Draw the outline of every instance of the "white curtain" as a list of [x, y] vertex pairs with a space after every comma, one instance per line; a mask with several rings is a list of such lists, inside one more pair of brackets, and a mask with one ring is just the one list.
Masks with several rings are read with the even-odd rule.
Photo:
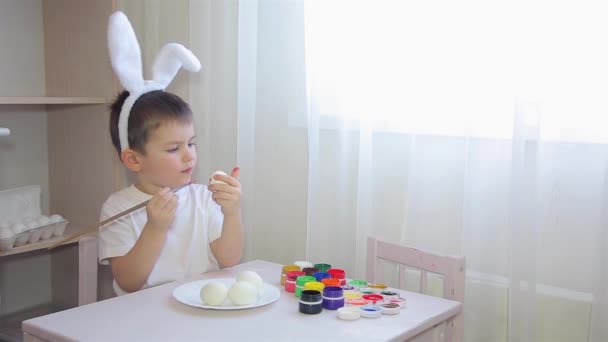
[[204, 180], [211, 171], [241, 165], [247, 238], [246, 257], [285, 263], [303, 259], [326, 262], [344, 267], [352, 278], [364, 276], [365, 240], [370, 234], [438, 253], [464, 255], [467, 259], [465, 327], [467, 341], [608, 341], [608, 295], [607, 291], [608, 135], [608, 14], [600, 1], [553, 2], [536, 0], [499, 2], [477, 1], [423, 1], [183, 0], [175, 2], [123, 0], [124, 6], [149, 25], [137, 28], [154, 45], [179, 38], [191, 46], [204, 65], [203, 73], [186, 78], [173, 86], [192, 103], [199, 136], [199, 179]]
[[501, 3], [482, 1], [294, 1], [260, 0], [239, 2], [238, 90], [239, 159], [253, 163], [255, 193], [248, 198], [252, 207], [247, 220], [253, 224], [252, 256], [285, 263], [302, 258], [344, 266], [353, 277], [364, 275], [366, 236], [373, 235], [439, 253], [463, 255], [467, 258], [466, 306], [466, 338], [471, 341], [606, 341], [606, 220], [608, 136], [608, 26], [603, 5], [591, 1], [569, 2], [528, 1]]

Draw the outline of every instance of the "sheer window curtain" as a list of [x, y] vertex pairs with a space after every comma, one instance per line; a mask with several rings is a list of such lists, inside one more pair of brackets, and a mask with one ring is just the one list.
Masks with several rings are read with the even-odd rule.
[[466, 338], [472, 341], [600, 341], [608, 339], [603, 323], [606, 318], [606, 213], [607, 137], [608, 53], [602, 7], [596, 2], [558, 3], [539, 1], [492, 3], [480, 1], [439, 2], [385, 1], [284, 1], [261, 0], [239, 2], [239, 140], [256, 167], [254, 205], [256, 209], [254, 255], [281, 262], [304, 258], [342, 265], [354, 276], [364, 275], [365, 239], [370, 234], [441, 253], [467, 256]]
[[244, 211], [247, 233], [247, 258], [287, 263], [299, 259], [320, 260], [345, 267], [352, 276], [364, 275], [365, 239], [369, 234], [444, 254], [461, 254], [467, 257], [465, 328], [468, 341], [608, 341], [607, 256], [608, 132], [606, 128], [608, 83], [608, 23], [601, 3], [589, 0], [575, 2], [517, 1], [499, 3], [483, 1], [329, 1], [275, 0], [223, 1], [183, 0], [174, 2], [122, 0], [151, 27], [136, 32], [159, 44], [175, 39], [176, 30], [202, 60], [205, 71], [174, 85], [189, 99], [196, 114], [199, 156], [199, 178], [204, 180], [211, 171], [240, 164], [245, 192]]

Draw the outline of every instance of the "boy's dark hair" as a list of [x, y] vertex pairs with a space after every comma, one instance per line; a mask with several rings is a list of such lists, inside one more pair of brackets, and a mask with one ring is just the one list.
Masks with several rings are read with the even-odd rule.
[[[176, 120], [187, 124], [192, 122], [192, 112], [188, 104], [175, 94], [159, 90], [146, 93], [140, 96], [135, 102], [131, 110], [128, 122], [128, 140], [130, 148], [139, 152], [145, 155], [145, 144], [147, 143], [150, 133], [168, 121]], [[129, 95], [129, 91], [123, 90], [117, 97], [110, 107], [111, 112], [109, 124], [111, 139], [120, 159], [121, 153], [118, 125], [121, 109], [126, 99]]]

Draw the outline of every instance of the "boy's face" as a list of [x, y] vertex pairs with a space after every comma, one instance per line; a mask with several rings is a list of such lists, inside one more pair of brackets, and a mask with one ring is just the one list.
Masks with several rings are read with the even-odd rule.
[[139, 173], [139, 180], [155, 186], [175, 188], [191, 182], [191, 177], [197, 160], [195, 144], [195, 135], [194, 128], [192, 123], [183, 123], [176, 121], [163, 123], [160, 127], [151, 132], [148, 140], [145, 146], [145, 155], [140, 155], [141, 170]]

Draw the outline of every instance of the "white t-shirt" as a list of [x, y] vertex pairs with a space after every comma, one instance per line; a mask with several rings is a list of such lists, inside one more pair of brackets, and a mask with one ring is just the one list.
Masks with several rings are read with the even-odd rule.
[[[220, 206], [211, 198], [212, 193], [204, 185], [193, 184], [177, 191], [178, 201], [175, 219], [169, 230], [161, 253], [143, 288], [154, 286], [219, 269], [218, 264], [210, 248], [210, 243], [221, 236], [223, 217]], [[144, 207], [118, 219], [101, 228], [98, 241], [98, 257], [101, 264], [109, 264], [108, 258], [122, 256], [128, 253], [135, 244], [147, 220], [146, 208]], [[101, 220], [106, 219], [145, 201], [153, 197], [138, 190], [136, 186], [132, 185], [111, 195], [104, 204], [101, 211]], [[113, 286], [117, 295], [127, 294], [114, 280]]]

